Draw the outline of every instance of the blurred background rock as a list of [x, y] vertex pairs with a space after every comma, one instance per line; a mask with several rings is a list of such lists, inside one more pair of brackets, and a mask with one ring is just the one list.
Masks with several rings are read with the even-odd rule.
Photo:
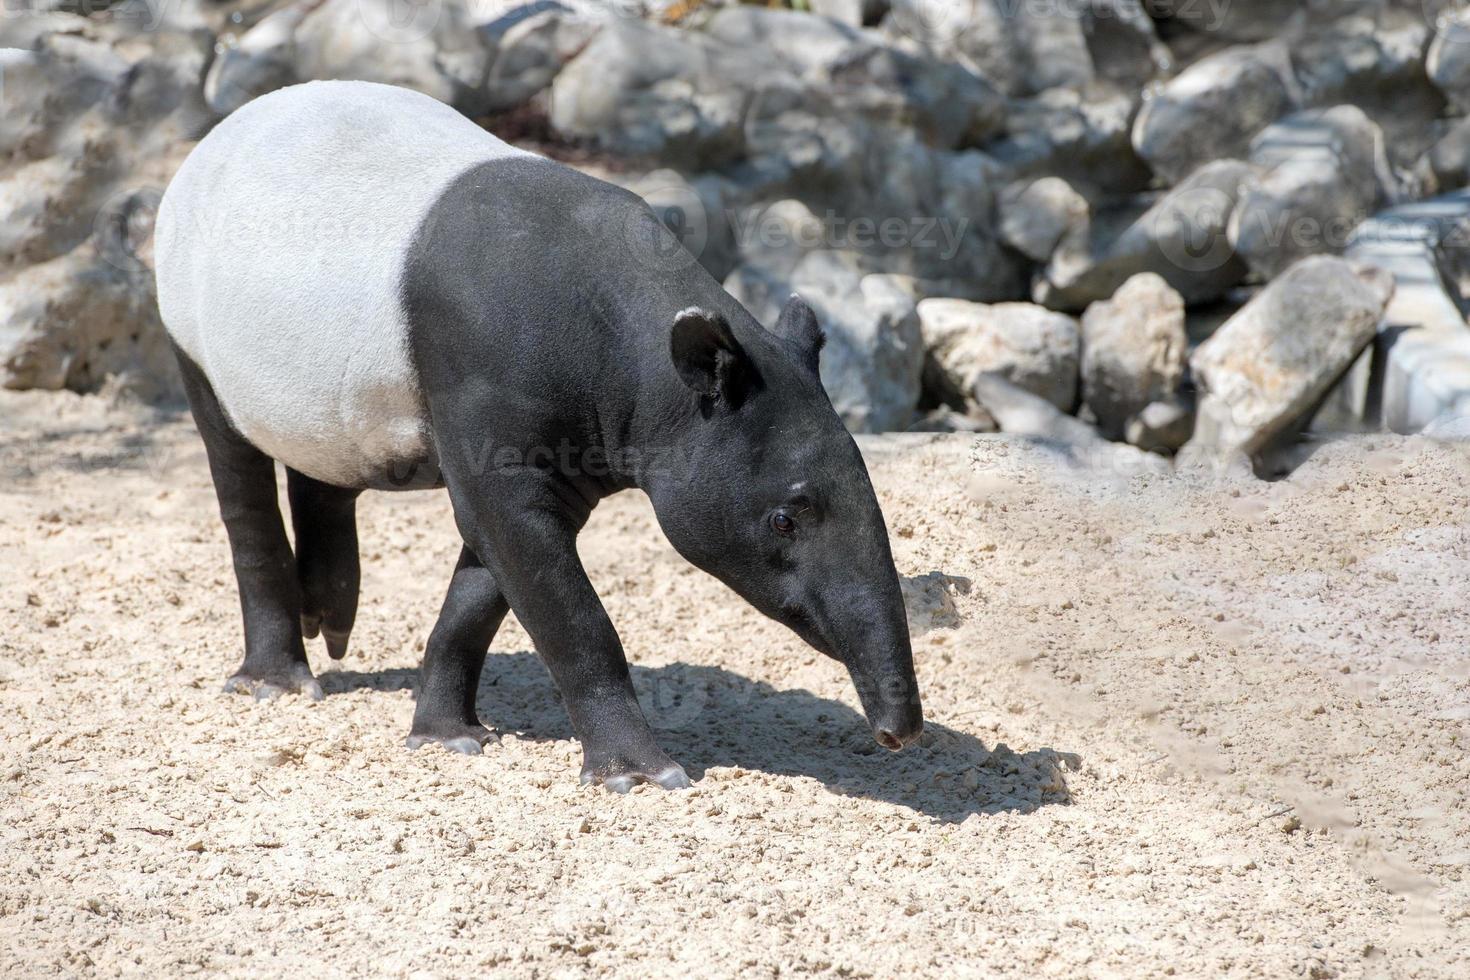
[[307, 79], [354, 78], [408, 86], [450, 103], [499, 136], [626, 186], [644, 197], [697, 261], [768, 324], [793, 290], [813, 302], [830, 337], [821, 371], [833, 402], [853, 430], [993, 429], [1017, 418], [1059, 440], [1107, 439], [1213, 466], [1252, 459], [1260, 472], [1305, 430], [1420, 429], [1470, 413], [1470, 336], [1463, 298], [1470, 212], [1470, 3], [1423, 0], [795, 0], [767, 3], [630, 0], [10, 0], [0, 20], [0, 382], [11, 388], [66, 388], [168, 400], [178, 392], [152, 293], [150, 220], [173, 169], [217, 120], [262, 93]]

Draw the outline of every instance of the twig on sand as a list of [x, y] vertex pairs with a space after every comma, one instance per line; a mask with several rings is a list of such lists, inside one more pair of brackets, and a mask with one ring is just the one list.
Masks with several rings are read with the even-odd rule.
[[174, 836], [174, 831], [167, 829], [156, 829], [144, 827], [127, 827], [126, 830], [143, 832], [152, 835], [170, 837]]

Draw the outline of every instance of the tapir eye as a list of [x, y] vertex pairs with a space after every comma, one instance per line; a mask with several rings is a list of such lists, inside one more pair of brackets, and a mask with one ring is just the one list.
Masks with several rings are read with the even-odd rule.
[[796, 528], [796, 522], [792, 516], [785, 511], [778, 510], [771, 516], [771, 526], [778, 533], [785, 535], [789, 535], [795, 532]]

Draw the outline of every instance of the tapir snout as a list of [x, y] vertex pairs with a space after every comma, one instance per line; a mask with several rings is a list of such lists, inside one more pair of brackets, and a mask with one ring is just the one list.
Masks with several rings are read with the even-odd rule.
[[875, 739], [884, 747], [896, 752], [917, 740], [923, 729], [923, 715], [900, 585], [883, 537], [876, 554], [857, 566], [870, 570], [868, 575], [821, 591], [805, 603], [788, 607], [796, 614], [787, 621], [808, 643], [846, 666]]
[[895, 650], [888, 658], [893, 664], [889, 672], [875, 675], [862, 672], [860, 668], [850, 666], [849, 671], [877, 743], [892, 751], [899, 751], [919, 738], [923, 730], [923, 714], [908, 643], [904, 643], [901, 650]]

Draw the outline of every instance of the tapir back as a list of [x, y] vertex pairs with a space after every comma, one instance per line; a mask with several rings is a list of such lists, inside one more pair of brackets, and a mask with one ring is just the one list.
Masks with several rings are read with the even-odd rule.
[[402, 308], [403, 278], [410, 248], [426, 215], [455, 178], [476, 165], [508, 157], [535, 157], [507, 145], [438, 101], [406, 89], [361, 82], [313, 82], [277, 91], [252, 102], [223, 121], [193, 151], [170, 185], [160, 208], [156, 237], [158, 295], [163, 321], [178, 347], [201, 368], [237, 430], [256, 447], [311, 477], [344, 486], [370, 486], [385, 464], [426, 458], [432, 451], [417, 378], [409, 357], [406, 319]]

